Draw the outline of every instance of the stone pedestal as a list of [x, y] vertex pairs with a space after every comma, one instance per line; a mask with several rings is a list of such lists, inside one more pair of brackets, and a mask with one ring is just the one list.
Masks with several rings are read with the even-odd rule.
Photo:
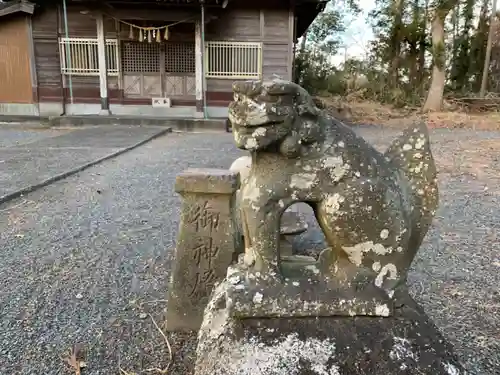
[[[305, 317], [238, 317], [235, 310], [240, 310], [239, 302], [229, 297], [236, 281], [228, 277], [228, 281], [219, 285], [215, 291], [205, 313], [204, 321], [200, 330], [195, 375], [387, 375], [464, 375], [465, 371], [438, 330], [425, 313], [405, 291], [398, 291], [396, 297], [398, 301], [390, 316], [345, 316], [329, 314]], [[253, 292], [255, 308], [270, 296], [263, 289], [262, 294]]]
[[[245, 251], [238, 264], [229, 267], [225, 280], [216, 287], [205, 310], [199, 337], [195, 375], [463, 375], [464, 371], [450, 347], [424, 312], [408, 295], [406, 285], [407, 273], [438, 207], [437, 174], [425, 123], [414, 124], [395, 140], [383, 155], [343, 124], [324, 115], [315, 105], [312, 97], [301, 87], [294, 83], [276, 79], [271, 81], [248, 81], [234, 83], [233, 90], [238, 99], [228, 107], [236, 145], [251, 152], [251, 168], [241, 165], [248, 173], [238, 197], [245, 237]], [[285, 208], [300, 201], [312, 207], [328, 245], [316, 258], [290, 254], [290, 247], [282, 246], [282, 235], [302, 230], [295, 219], [284, 217]]]
[[167, 329], [171, 331], [186, 330], [198, 330], [202, 322], [203, 312], [215, 283], [224, 279], [228, 267], [237, 257], [238, 239], [234, 219], [235, 193], [239, 186], [239, 174], [227, 170], [211, 169], [190, 169], [177, 176], [175, 189], [183, 198], [180, 226], [175, 253], [175, 258], [168, 295], [167, 316]]

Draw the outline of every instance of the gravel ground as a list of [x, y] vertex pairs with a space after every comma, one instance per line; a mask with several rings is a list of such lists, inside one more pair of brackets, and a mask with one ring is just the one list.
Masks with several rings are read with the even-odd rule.
[[15, 126], [0, 125], [0, 148], [24, 145], [30, 143], [47, 138], [53, 137], [65, 134], [68, 130], [51, 129], [29, 130], [16, 128]]
[[0, 146], [0, 201], [11, 194], [41, 183], [52, 177], [72, 170], [117, 152], [147, 139], [166, 130], [166, 128], [155, 127], [121, 126], [114, 127], [104, 126], [100, 127], [85, 127], [69, 130], [25, 130], [12, 128], [0, 128]]
[[[233, 146], [230, 134], [169, 134], [146, 145], [0, 207], [0, 282], [3, 286], [0, 293], [0, 374], [72, 374], [62, 357], [72, 345], [81, 344], [87, 367], [84, 374], [131, 374], [154, 368], [164, 368], [168, 361], [166, 343], [154, 323], [161, 325], [165, 310], [165, 298], [177, 229], [180, 200], [173, 190], [175, 175], [187, 167], [227, 167], [241, 153]], [[496, 158], [500, 150], [500, 133], [440, 130], [433, 133], [434, 152], [440, 168], [441, 207], [433, 227], [415, 262], [410, 278], [412, 292], [454, 346], [471, 373], [491, 375], [500, 373], [500, 297], [497, 292], [500, 279], [500, 255], [495, 247], [497, 236], [495, 229], [500, 220], [494, 212], [500, 198], [500, 172]], [[169, 374], [188, 375], [195, 341], [190, 335], [170, 335], [170, 342], [176, 351], [175, 362]], [[386, 145], [395, 132], [364, 128], [361, 133], [379, 146]], [[308, 247], [321, 246], [321, 234], [314, 227], [299, 242]]]

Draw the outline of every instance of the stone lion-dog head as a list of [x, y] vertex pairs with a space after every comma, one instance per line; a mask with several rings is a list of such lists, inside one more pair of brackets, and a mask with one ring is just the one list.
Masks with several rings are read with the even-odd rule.
[[229, 107], [229, 119], [232, 124], [234, 137], [237, 147], [250, 151], [278, 151], [288, 157], [296, 157], [301, 147], [317, 142], [324, 137], [323, 133], [321, 112], [308, 92], [297, 84], [279, 79], [269, 81], [252, 81], [238, 82], [233, 85], [234, 98]]

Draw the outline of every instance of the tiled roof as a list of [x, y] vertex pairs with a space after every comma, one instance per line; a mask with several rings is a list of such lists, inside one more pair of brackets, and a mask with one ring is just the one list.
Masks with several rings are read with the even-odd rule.
[[19, 12], [21, 12], [29, 14], [33, 14], [34, 10], [34, 4], [30, 2], [22, 0], [15, 0], [13, 1], [0, 2], [0, 17]]

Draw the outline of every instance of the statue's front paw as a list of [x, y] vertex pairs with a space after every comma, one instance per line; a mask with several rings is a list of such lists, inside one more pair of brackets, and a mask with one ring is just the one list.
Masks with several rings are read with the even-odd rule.
[[253, 267], [256, 263], [256, 259], [254, 251], [252, 248], [245, 249], [245, 252], [241, 255], [239, 260], [241, 265], [247, 268]]

